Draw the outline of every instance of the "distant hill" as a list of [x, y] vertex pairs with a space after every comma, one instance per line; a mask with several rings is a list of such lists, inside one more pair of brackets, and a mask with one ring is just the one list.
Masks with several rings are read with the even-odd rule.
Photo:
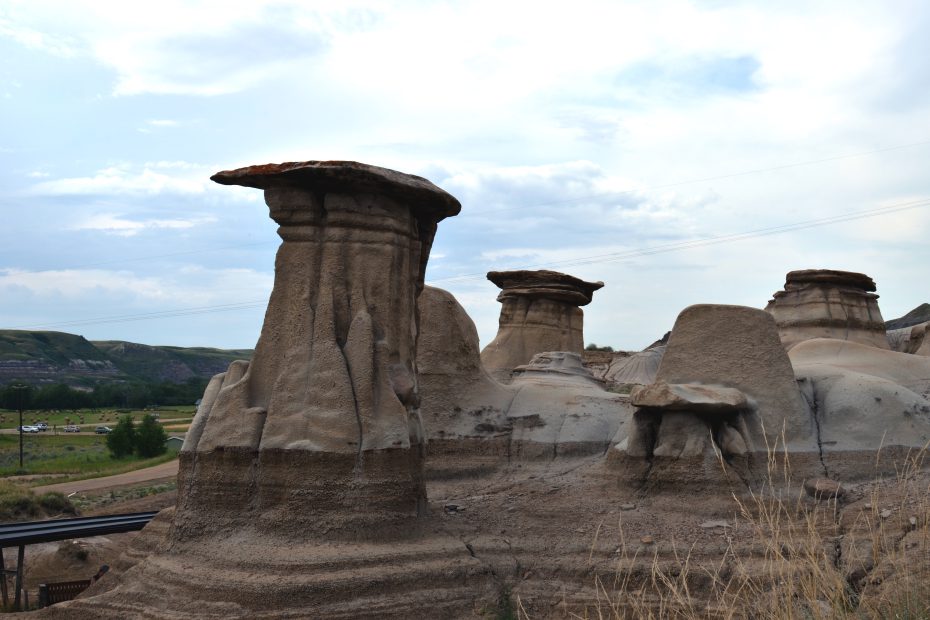
[[930, 321], [930, 303], [924, 303], [899, 318], [887, 321], [885, 323], [886, 330], [900, 329], [913, 326], [925, 322]]
[[188, 348], [169, 346], [152, 346], [120, 341], [89, 341], [81, 336], [62, 332], [5, 330], [0, 330], [0, 385], [19, 379], [33, 384], [63, 382], [72, 385], [87, 385], [103, 380], [142, 380], [152, 382], [167, 381], [181, 383], [193, 377], [206, 378], [225, 370], [231, 361], [238, 359], [250, 359], [253, 351], [248, 349], [228, 350], [205, 348]]

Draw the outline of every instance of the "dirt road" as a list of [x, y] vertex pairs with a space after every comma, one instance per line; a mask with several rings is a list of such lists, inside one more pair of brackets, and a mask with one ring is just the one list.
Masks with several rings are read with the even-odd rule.
[[38, 494], [53, 491], [61, 492], [66, 495], [76, 492], [94, 491], [118, 487], [150, 481], [172, 478], [177, 475], [179, 463], [177, 459], [154, 466], [116, 475], [71, 482], [60, 483], [37, 487], [31, 489]]

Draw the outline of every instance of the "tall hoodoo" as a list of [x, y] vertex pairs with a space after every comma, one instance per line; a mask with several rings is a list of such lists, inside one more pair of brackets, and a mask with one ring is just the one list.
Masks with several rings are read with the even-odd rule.
[[765, 309], [775, 317], [781, 339], [787, 350], [803, 341], [815, 338], [830, 338], [850, 341], [889, 350], [884, 323], [878, 306], [875, 283], [869, 276], [860, 273], [831, 270], [801, 270], [787, 273], [784, 290], [775, 293]]
[[418, 325], [417, 296], [423, 287], [425, 267], [438, 221], [460, 212], [459, 201], [422, 178], [355, 162], [312, 161], [247, 167], [213, 175], [217, 183], [261, 188], [283, 242], [277, 254], [275, 282], [252, 362], [237, 362], [210, 387], [183, 449], [178, 514], [220, 511], [228, 517], [230, 505], [251, 508], [264, 518], [276, 519], [276, 512], [312, 498], [313, 507], [302, 506], [290, 514], [326, 511], [327, 505], [351, 515], [355, 507], [369, 514], [381, 507], [387, 521], [415, 514], [426, 493], [422, 484], [421, 429], [415, 356]]
[[567, 274], [547, 270], [531, 271], [488, 272], [487, 278], [502, 289], [497, 299], [502, 303], [498, 332], [494, 340], [481, 351], [481, 359], [486, 368], [497, 378], [508, 378], [515, 367], [528, 364], [536, 353], [551, 351], [566, 351], [580, 354], [583, 350], [583, 312], [580, 307], [592, 302], [593, 292], [603, 287], [603, 282], [587, 282]]

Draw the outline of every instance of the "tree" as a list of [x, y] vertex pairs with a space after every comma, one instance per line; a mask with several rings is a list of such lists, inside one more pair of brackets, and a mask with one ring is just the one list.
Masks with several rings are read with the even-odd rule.
[[143, 416], [140, 426], [136, 431], [136, 449], [139, 455], [144, 458], [150, 458], [164, 453], [167, 448], [165, 444], [167, 439], [167, 435], [161, 424], [157, 422], [153, 415], [147, 414]]
[[115, 428], [107, 435], [106, 444], [111, 454], [115, 458], [121, 458], [131, 455], [134, 451], [136, 444], [136, 433], [131, 415], [128, 414], [121, 417]]

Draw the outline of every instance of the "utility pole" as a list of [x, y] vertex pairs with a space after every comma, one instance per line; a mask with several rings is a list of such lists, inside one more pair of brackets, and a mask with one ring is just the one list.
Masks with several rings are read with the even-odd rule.
[[18, 395], [19, 428], [19, 461], [20, 469], [23, 469], [23, 408], [23, 392], [28, 389], [28, 386], [21, 384], [16, 384], [11, 386], [13, 390], [17, 391]]

